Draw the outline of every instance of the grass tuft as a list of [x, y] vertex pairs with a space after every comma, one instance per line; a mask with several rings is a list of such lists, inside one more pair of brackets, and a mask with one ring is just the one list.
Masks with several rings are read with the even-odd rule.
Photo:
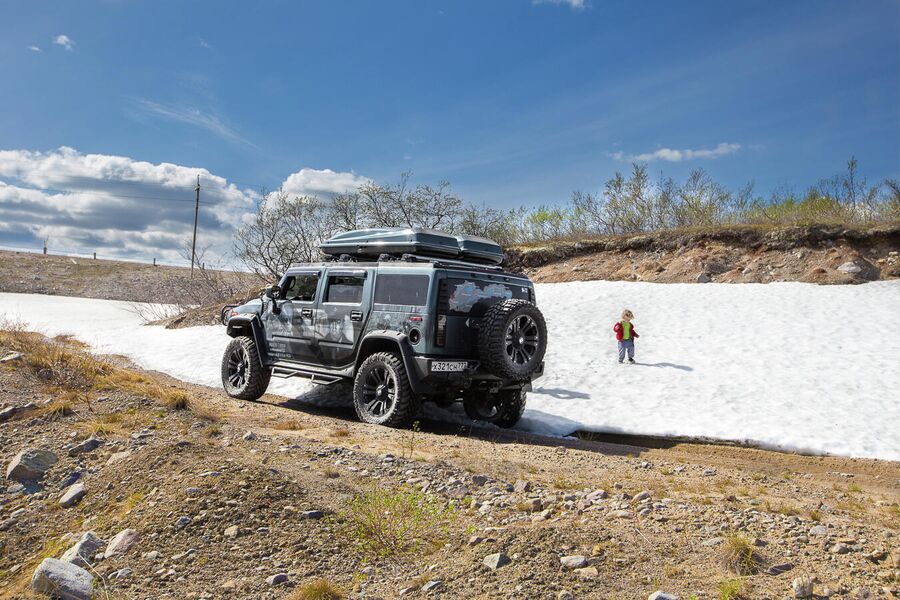
[[299, 586], [291, 596], [289, 596], [290, 600], [341, 600], [345, 597], [342, 589], [327, 579], [321, 578]]
[[750, 540], [744, 536], [738, 533], [731, 533], [726, 538], [722, 547], [724, 566], [733, 573], [743, 576], [755, 574], [759, 571], [763, 562], [762, 558], [756, 551], [756, 549]]

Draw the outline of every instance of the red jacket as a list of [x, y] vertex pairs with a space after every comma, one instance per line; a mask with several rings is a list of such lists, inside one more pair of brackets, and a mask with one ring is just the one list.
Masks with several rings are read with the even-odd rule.
[[[621, 322], [618, 322], [614, 325], [613, 330], [616, 334], [616, 338], [619, 342], [623, 340], [623, 327]], [[638, 338], [639, 336], [636, 331], [632, 323], [631, 328], [631, 338]]]

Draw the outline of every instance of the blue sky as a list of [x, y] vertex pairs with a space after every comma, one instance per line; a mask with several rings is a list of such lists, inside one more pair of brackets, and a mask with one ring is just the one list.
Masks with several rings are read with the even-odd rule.
[[[154, 231], [123, 213], [124, 231], [138, 231], [145, 239], [139, 244], [125, 245], [96, 195], [115, 191], [152, 197], [175, 192], [198, 168], [215, 180], [210, 193], [240, 213], [244, 196], [259, 186], [277, 188], [295, 174], [296, 192], [341, 189], [365, 178], [391, 182], [408, 169], [424, 184], [446, 179], [467, 200], [499, 207], [565, 202], [573, 190], [598, 190], [613, 173], [635, 160], [648, 162], [651, 172], [680, 177], [698, 166], [733, 188], [754, 180], [760, 193], [784, 186], [798, 189], [841, 170], [852, 154], [870, 180], [900, 176], [900, 1], [845, 2], [812, 1], [650, 2], [492, 0], [381, 2], [155, 2], [71, 1], [2, 2], [0, 15], [0, 186], [0, 207], [18, 206], [0, 225], [0, 244], [28, 244], [48, 234], [73, 245], [96, 245], [128, 256], [154, 251]], [[34, 206], [66, 204], [64, 220], [32, 224], [21, 199], [31, 193]], [[204, 225], [226, 241], [230, 224], [210, 212]], [[103, 235], [77, 233], [103, 213]], [[161, 216], [161, 221], [181, 222], [181, 211]], [[184, 167], [173, 176], [161, 163]], [[173, 239], [159, 243], [171, 255]]]

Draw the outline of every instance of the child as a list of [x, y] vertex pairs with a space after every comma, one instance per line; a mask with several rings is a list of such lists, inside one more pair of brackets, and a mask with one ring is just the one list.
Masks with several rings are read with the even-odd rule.
[[634, 339], [639, 337], [631, 322], [635, 316], [630, 310], [626, 309], [622, 314], [621, 321], [615, 324], [613, 328], [618, 342], [618, 363], [623, 363], [627, 351], [629, 363], [634, 364]]

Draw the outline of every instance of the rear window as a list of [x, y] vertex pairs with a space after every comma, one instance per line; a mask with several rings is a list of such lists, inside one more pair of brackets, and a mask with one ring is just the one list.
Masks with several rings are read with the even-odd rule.
[[519, 299], [530, 300], [528, 287], [491, 281], [460, 279], [446, 279], [447, 291], [449, 297], [447, 306], [451, 315], [466, 316], [480, 316], [487, 308], [498, 300], [513, 299]]
[[426, 306], [427, 298], [430, 279], [428, 275], [412, 275], [380, 274], [377, 276], [374, 302], [380, 304], [387, 304], [409, 306]]

